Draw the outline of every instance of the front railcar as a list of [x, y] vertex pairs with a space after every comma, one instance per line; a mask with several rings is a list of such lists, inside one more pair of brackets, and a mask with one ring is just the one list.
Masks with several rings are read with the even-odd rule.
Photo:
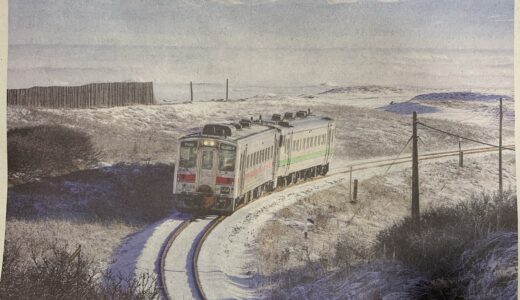
[[235, 207], [235, 188], [236, 180], [235, 171], [237, 164], [237, 145], [231, 141], [223, 140], [215, 138], [200, 136], [188, 136], [180, 139], [178, 150], [177, 161], [174, 180], [174, 199], [176, 206], [179, 211], [189, 212], [206, 213], [229, 214], [233, 212]]

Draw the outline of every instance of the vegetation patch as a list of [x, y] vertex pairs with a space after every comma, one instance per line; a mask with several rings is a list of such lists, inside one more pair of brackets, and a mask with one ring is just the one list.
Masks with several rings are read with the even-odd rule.
[[158, 295], [156, 280], [152, 275], [146, 274], [136, 278], [127, 278], [120, 275], [103, 272], [97, 269], [93, 261], [80, 252], [71, 249], [65, 244], [54, 240], [45, 244], [39, 243], [34, 247], [30, 248], [30, 259], [26, 259], [26, 254], [22, 250], [28, 241], [20, 236], [16, 239], [5, 240], [4, 262], [2, 268], [2, 279], [0, 283], [0, 299], [130, 299], [134, 300], [155, 299]]
[[92, 167], [97, 165], [99, 154], [95, 149], [91, 141], [90, 136], [83, 132], [68, 127], [57, 125], [40, 125], [38, 126], [17, 128], [9, 130], [7, 134], [8, 142], [8, 156], [9, 176], [11, 180], [17, 182], [31, 180], [43, 176], [53, 176]]

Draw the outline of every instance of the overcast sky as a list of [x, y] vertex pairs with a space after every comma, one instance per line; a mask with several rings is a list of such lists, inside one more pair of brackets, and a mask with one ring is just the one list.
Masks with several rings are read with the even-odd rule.
[[257, 47], [282, 48], [291, 47], [316, 48], [343, 47], [482, 48], [512, 48], [514, 0], [358, 0], [216, 0], [212, 1], [190, 0], [93, 0], [77, 1], [55, 0], [18, 0], [10, 2], [9, 24], [10, 44], [17, 44], [149, 44], [204, 47]]
[[222, 82], [226, 78], [244, 85], [311, 85], [320, 83], [402, 85], [443, 87], [448, 86], [490, 86], [511, 87], [513, 80], [513, 16], [514, 0], [238, 0], [87, 0], [81, 1], [59, 0], [16, 0], [9, 3], [9, 60], [8, 83], [9, 88], [59, 84], [80, 84], [95, 81], [152, 80], [163, 90], [176, 84], [183, 88], [186, 82]]

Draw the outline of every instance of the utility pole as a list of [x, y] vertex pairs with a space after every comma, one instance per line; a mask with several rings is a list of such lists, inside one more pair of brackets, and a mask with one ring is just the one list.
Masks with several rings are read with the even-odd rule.
[[501, 201], [503, 198], [503, 190], [502, 171], [502, 125], [503, 115], [502, 102], [502, 98], [500, 98], [499, 119], [499, 196]]
[[460, 137], [459, 140], [459, 167], [463, 168], [463, 154], [461, 146], [462, 139]]
[[419, 179], [418, 156], [418, 147], [417, 124], [417, 114], [414, 110], [413, 115], [413, 126], [412, 145], [413, 149], [412, 154], [412, 205], [411, 209], [412, 215], [412, 219], [415, 221], [419, 221], [420, 216], [419, 215], [420, 211], [419, 206]]
[[193, 88], [191, 80], [190, 82], [190, 97], [192, 103], [193, 101]]
[[350, 172], [348, 173], [350, 173], [349, 188], [349, 201], [352, 201], [352, 165], [350, 168]]
[[228, 81], [230, 80], [226, 79], [226, 99], [225, 97], [226, 101], [228, 101]]

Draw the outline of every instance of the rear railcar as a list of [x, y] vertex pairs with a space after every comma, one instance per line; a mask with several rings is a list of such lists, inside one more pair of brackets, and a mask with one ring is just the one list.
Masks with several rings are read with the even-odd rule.
[[328, 172], [333, 153], [334, 146], [335, 124], [334, 120], [327, 117], [320, 117], [309, 114], [309, 112], [301, 111], [294, 116], [290, 113], [286, 113], [284, 117], [284, 122], [278, 122], [281, 126], [280, 145], [280, 157], [277, 163], [277, 185], [281, 186], [296, 183], [300, 180], [305, 179], [312, 178], [319, 175], [324, 175]]

